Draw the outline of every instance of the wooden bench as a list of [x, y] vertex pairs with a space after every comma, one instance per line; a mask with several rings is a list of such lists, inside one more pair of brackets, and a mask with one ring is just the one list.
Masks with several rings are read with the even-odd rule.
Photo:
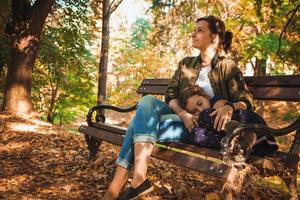
[[[297, 190], [297, 165], [299, 160], [300, 146], [300, 115], [295, 122], [285, 128], [275, 130], [267, 126], [254, 124], [250, 124], [238, 126], [234, 131], [226, 134], [221, 152], [210, 149], [182, 143], [157, 143], [152, 153], [152, 156], [159, 159], [214, 177], [222, 181], [221, 191], [222, 197], [226, 199], [238, 199], [245, 184], [253, 174], [258, 174], [263, 177], [277, 175], [282, 178], [288, 187], [291, 199], [298, 199]], [[277, 152], [273, 157], [261, 157], [251, 156], [243, 166], [238, 167], [222, 160], [232, 139], [245, 130], [251, 130], [260, 131], [276, 136], [283, 136], [291, 133], [296, 132], [291, 146], [288, 152]], [[85, 138], [90, 152], [89, 156], [90, 160], [95, 158], [99, 147], [102, 141], [106, 141], [121, 146], [127, 129], [105, 123], [105, 116], [102, 110], [109, 109], [119, 112], [128, 112], [136, 110], [136, 105], [126, 108], [121, 108], [109, 105], [98, 105], [91, 108], [87, 115], [87, 120], [88, 126], [83, 125], [79, 127], [79, 131], [85, 134]], [[300, 102], [300, 75], [294, 75], [292, 76], [271, 76], [265, 77], [261, 76], [251, 77], [244, 77], [249, 89], [252, 93], [255, 99], [265, 100], [288, 101]], [[143, 95], [151, 94], [156, 95], [164, 95], [170, 79], [144, 79], [136, 92]], [[94, 120], [93, 113], [96, 111], [100, 113]]]

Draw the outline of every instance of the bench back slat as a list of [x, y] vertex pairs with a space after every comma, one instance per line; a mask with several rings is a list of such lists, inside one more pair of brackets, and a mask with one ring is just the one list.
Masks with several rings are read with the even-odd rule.
[[[291, 101], [300, 102], [300, 75], [289, 75], [287, 76], [261, 76], [245, 77], [245, 81], [250, 91], [253, 95], [254, 99], [267, 100], [276, 100]], [[169, 83], [170, 83], [171, 79], [144, 79], [136, 92], [144, 95], [149, 94], [164, 95]]]
[[279, 100], [286, 101], [300, 101], [300, 88], [290, 87], [249, 87], [250, 92], [253, 94], [253, 98], [255, 99], [262, 100], [268, 100], [281, 101]]
[[247, 86], [252, 87], [250, 86], [257, 87], [262, 87], [271, 86], [278, 87], [276, 86], [286, 87], [284, 86], [291, 87], [300, 87], [300, 75], [286, 75], [284, 76], [248, 76], [244, 77], [247, 84]]

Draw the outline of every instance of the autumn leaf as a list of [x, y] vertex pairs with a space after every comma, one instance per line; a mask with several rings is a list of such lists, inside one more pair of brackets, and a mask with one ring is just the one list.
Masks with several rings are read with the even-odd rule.
[[205, 200], [219, 200], [220, 198], [220, 196], [216, 193], [209, 193], [205, 195]]

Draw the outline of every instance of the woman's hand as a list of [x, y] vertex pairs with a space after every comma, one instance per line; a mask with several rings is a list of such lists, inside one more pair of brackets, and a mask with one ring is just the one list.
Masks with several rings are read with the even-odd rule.
[[231, 106], [227, 105], [224, 105], [220, 107], [216, 109], [214, 109], [216, 110], [209, 115], [211, 116], [215, 116], [214, 125], [214, 129], [216, 129], [218, 131], [224, 130], [225, 128], [226, 123], [231, 120], [233, 113], [233, 108]]
[[197, 117], [188, 112], [184, 110], [185, 111], [183, 111], [178, 114], [182, 121], [183, 121], [184, 125], [189, 132], [191, 132], [193, 128], [197, 127], [198, 126]]

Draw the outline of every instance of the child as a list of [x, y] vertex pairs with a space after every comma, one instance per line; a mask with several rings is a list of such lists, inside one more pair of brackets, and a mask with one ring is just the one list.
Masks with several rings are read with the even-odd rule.
[[[211, 99], [209, 97], [204, 91], [204, 90], [197, 85], [193, 85], [183, 90], [180, 96], [179, 101], [182, 107], [192, 114], [198, 117], [197, 124], [196, 128], [193, 129], [187, 143], [195, 144], [200, 146], [218, 149], [220, 149], [221, 140], [226, 133], [223, 131], [218, 131], [213, 127], [214, 119], [215, 118], [209, 115], [217, 108], [225, 104], [231, 106], [233, 109], [232, 121], [233, 119], [241, 123], [247, 123], [266, 124], [264, 120], [256, 113], [250, 110], [240, 110], [242, 109], [234, 110], [233, 103], [226, 103], [230, 101], [222, 97], [216, 96]], [[257, 140], [253, 143], [252, 153], [256, 155], [262, 155], [262, 151], [265, 154], [271, 154], [278, 149], [278, 145], [277, 145], [274, 137], [267, 136], [260, 134], [256, 133]]]

